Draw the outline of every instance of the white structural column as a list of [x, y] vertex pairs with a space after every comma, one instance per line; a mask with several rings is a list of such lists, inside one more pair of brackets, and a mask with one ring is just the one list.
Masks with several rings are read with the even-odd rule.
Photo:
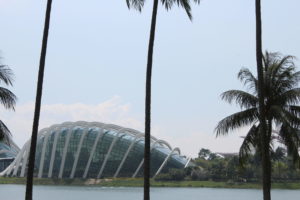
[[114, 138], [110, 145], [110, 146], [104, 160], [99, 172], [97, 176], [97, 178], [100, 178], [106, 165], [107, 161], [114, 146], [114, 145], [119, 138], [119, 134], [120, 135], [122, 130], [126, 130], [122, 128], [118, 130], [117, 133]]
[[24, 177], [25, 176], [25, 172], [27, 165], [29, 155], [30, 147], [31, 143], [27, 142], [24, 146], [26, 153], [23, 161], [22, 166], [20, 177]]
[[12, 170], [16, 166], [16, 162], [17, 160], [21, 155], [21, 154], [24, 150], [24, 148], [22, 148], [22, 149], [18, 154], [14, 160], [5, 170], [0, 173], [0, 176], [5, 176], [3, 175], [9, 176]]
[[47, 132], [44, 138], [43, 144], [41, 157], [40, 161], [39, 166], [38, 178], [41, 178], [42, 176], [44, 164], [45, 153], [47, 144], [48, 143], [48, 139], [49, 133]]
[[[2, 172], [1, 171], [1, 175], [2, 173], [6, 175], [9, 176], [12, 170], [15, 165], [17, 157], [16, 159], [15, 157], [15, 160]], [[21, 153], [20, 151], [19, 153]]]
[[173, 155], [174, 151], [177, 151], [180, 155], [180, 151], [179, 148], [174, 148], [165, 159], [155, 174], [153, 178], [154, 178], [160, 173], [163, 168], [167, 163], [170, 157]]
[[144, 136], [143, 134], [138, 134], [140, 135], [136, 135], [134, 140], [131, 143], [129, 147], [123, 157], [123, 158], [114, 175], [114, 179], [115, 178], [117, 177], [127, 158], [135, 143], [138, 142], [141, 137], [145, 137]]
[[[0, 173], [0, 176], [5, 176], [3, 175], [9, 176], [12, 171], [16, 166], [16, 161], [17, 163], [18, 158], [24, 155], [24, 151], [26, 151], [26, 144], [30, 143], [30, 139], [19, 152], [14, 160], [5, 170]], [[23, 168], [23, 165], [22, 166]]]
[[88, 161], [83, 175], [83, 178], [86, 178], [88, 173], [89, 168], [94, 154], [98, 143], [100, 139], [100, 142], [102, 137], [103, 137], [104, 133], [104, 127], [100, 127], [102, 128], [99, 128], [101, 132], [99, 133], [98, 133], [92, 148]]
[[55, 133], [54, 140], [51, 154], [50, 164], [48, 174], [48, 178], [51, 178], [52, 177], [53, 165], [54, 163], [56, 150], [58, 138], [60, 134], [58, 133], [62, 130], [56, 129], [53, 132], [54, 135]]
[[65, 143], [64, 147], [62, 160], [61, 162], [60, 169], [59, 173], [58, 178], [62, 178], [62, 176], [64, 168], [66, 157], [67, 152], [68, 148], [71, 135], [72, 131], [73, 131], [73, 127], [69, 127], [69, 129], [68, 129]]
[[87, 126], [83, 131], [83, 132], [81, 136], [80, 141], [77, 147], [77, 150], [75, 154], [75, 159], [73, 164], [72, 169], [70, 176], [70, 178], [73, 178], [74, 176], [77, 165], [81, 150], [83, 142], [83, 141], [89, 130], [89, 129]]
[[24, 155], [25, 149], [23, 149], [20, 153], [18, 157], [17, 156], [16, 161], [14, 167], [13, 176], [16, 176], [18, 169], [20, 166], [20, 162], [22, 159]]
[[[162, 140], [157, 140], [153, 143], [152, 144], [150, 149], [150, 153], [154, 147], [157, 143], [161, 144], [165, 144], [170, 150], [172, 149], [170, 145], [164, 141]], [[143, 158], [138, 167], [134, 173], [132, 177], [133, 178], [135, 178], [138, 173], [144, 162], [144, 158]]]
[[192, 158], [190, 157], [187, 161], [184, 167], [184, 168], [188, 167], [188, 165], [190, 162]]

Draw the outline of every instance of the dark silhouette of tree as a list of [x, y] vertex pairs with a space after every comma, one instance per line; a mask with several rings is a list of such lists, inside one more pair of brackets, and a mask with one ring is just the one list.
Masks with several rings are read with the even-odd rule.
[[[10, 90], [3, 87], [0, 87], [0, 103], [5, 107], [3, 108], [14, 110], [14, 109], [16, 102], [17, 97], [13, 94]], [[9, 86], [13, 86], [13, 73], [11, 69], [8, 66], [0, 64], [0, 83], [4, 83], [4, 85]], [[7, 144], [10, 145], [10, 140], [11, 134], [8, 128], [4, 123], [4, 122], [0, 120], [0, 141], [2, 141]]]
[[[150, 155], [151, 121], [151, 82], [152, 74], [153, 54], [155, 35], [156, 23], [158, 4], [159, 0], [153, 0], [153, 6], [151, 24], [149, 41], [148, 50], [147, 62], [146, 77], [146, 84], [145, 107], [145, 139], [144, 162], [144, 200], [150, 200]], [[167, 10], [171, 9], [174, 4], [176, 4], [184, 8], [189, 18], [192, 19], [190, 3], [189, 0], [161, 0], [161, 2], [165, 8]], [[143, 7], [145, 0], [126, 0], [129, 9], [131, 6], [139, 10]], [[193, 0], [197, 3], [200, 3], [200, 0]]]
[[258, 85], [258, 90], [257, 88], [259, 103], [259, 113], [260, 113], [259, 117], [260, 125], [260, 138], [261, 152], [262, 164], [263, 186], [263, 196], [264, 200], [271, 200], [271, 165], [268, 140], [269, 140], [267, 132], [266, 115], [266, 109], [264, 103], [265, 96], [264, 91], [263, 69], [262, 56], [263, 58], [262, 51], [262, 31], [261, 8], [261, 0], [255, 0], [256, 26], [256, 54]]
[[38, 130], [40, 114], [41, 103], [44, 72], [46, 55], [48, 38], [49, 27], [50, 23], [50, 19], [52, 0], [48, 0], [47, 3], [46, 13], [45, 20], [43, 36], [41, 54], [40, 59], [38, 76], [37, 89], [36, 95], [35, 108], [33, 124], [31, 140], [30, 152], [29, 159], [27, 176], [26, 191], [25, 200], [32, 200], [33, 175], [34, 171], [35, 156], [37, 139]]
[[198, 158], [200, 158], [207, 159], [210, 155], [212, 153], [209, 149], [201, 148], [198, 154]]
[[275, 151], [271, 152], [271, 160], [278, 161], [283, 161], [283, 158], [284, 160], [286, 154], [286, 150], [282, 147], [277, 147]]
[[[263, 74], [264, 84], [263, 91], [265, 95], [264, 101], [266, 129], [266, 134], [264, 137], [264, 143], [267, 147], [261, 145], [261, 136], [263, 133], [261, 130], [262, 125], [260, 120], [261, 116], [259, 100], [258, 83], [258, 79], [246, 68], [240, 70], [237, 77], [251, 90], [252, 94], [241, 90], [230, 90], [225, 92], [221, 95], [222, 99], [230, 103], [235, 102], [241, 107], [242, 111], [229, 116], [219, 122], [215, 130], [218, 136], [222, 134], [225, 135], [230, 131], [245, 126], [252, 126], [245, 137], [239, 153], [241, 163], [243, 164], [248, 156], [252, 149], [255, 149], [261, 159], [263, 180], [264, 198], [270, 198], [269, 191], [271, 184], [271, 163], [270, 156], [272, 149], [272, 142], [277, 139], [285, 145], [292, 156], [295, 163], [300, 166], [298, 149], [300, 144], [300, 139], [298, 134], [300, 126], [300, 106], [296, 106], [300, 101], [300, 88], [297, 88], [300, 77], [300, 72], [295, 72], [295, 67], [292, 56], [286, 56], [282, 58], [279, 53], [270, 53], [266, 52], [263, 58]], [[280, 129], [278, 133], [272, 132], [274, 124]], [[268, 171], [266, 172], [266, 162]]]

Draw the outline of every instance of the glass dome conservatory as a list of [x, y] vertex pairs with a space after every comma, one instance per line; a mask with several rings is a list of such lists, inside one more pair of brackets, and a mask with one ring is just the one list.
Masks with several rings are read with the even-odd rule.
[[[41, 130], [38, 135], [36, 157], [35, 163], [34, 176], [40, 178], [93, 178], [116, 177], [138, 177], [143, 176], [143, 168], [144, 134], [132, 129], [110, 124], [106, 124], [95, 122], [68, 122], [61, 124], [52, 126]], [[190, 159], [180, 155], [179, 147], [172, 149], [168, 142], [151, 137], [151, 176], [154, 177], [159, 173], [166, 172], [171, 168], [183, 168], [189, 165]], [[27, 169], [28, 155], [30, 144], [29, 140], [19, 152], [15, 159], [0, 175], [5, 176], [13, 176], [22, 177], [26, 176]]]

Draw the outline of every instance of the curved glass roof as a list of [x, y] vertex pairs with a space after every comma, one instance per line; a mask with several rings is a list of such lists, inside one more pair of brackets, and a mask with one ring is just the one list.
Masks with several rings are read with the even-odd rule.
[[[41, 178], [92, 178], [115, 177], [135, 177], [143, 175], [143, 170], [144, 134], [135, 130], [115, 125], [95, 122], [81, 122], [67, 122], [49, 127], [40, 131], [38, 136], [34, 176]], [[151, 176], [154, 176], [171, 168], [183, 168], [188, 165], [188, 160], [183, 156], [181, 156], [179, 148], [172, 148], [168, 143], [153, 137], [151, 139]], [[24, 146], [12, 164], [8, 167], [0, 175], [24, 177], [26, 175], [30, 140]]]

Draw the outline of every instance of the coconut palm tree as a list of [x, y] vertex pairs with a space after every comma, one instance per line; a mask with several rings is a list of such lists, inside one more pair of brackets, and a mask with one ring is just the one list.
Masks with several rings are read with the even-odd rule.
[[[14, 109], [16, 102], [16, 97], [10, 90], [3, 87], [0, 87], [0, 103], [5, 107], [3, 108], [14, 110]], [[8, 66], [0, 64], [0, 83], [3, 83], [7, 86], [12, 86], [13, 84], [13, 73], [11, 69]], [[10, 144], [10, 140], [11, 134], [9, 130], [5, 124], [0, 120], [0, 141], [2, 141], [9, 145]]]
[[[263, 179], [268, 178], [263, 183], [267, 182], [271, 183], [271, 166], [270, 155], [272, 148], [272, 143], [277, 140], [287, 146], [288, 151], [293, 157], [295, 163], [300, 167], [300, 160], [298, 151], [300, 146], [299, 130], [300, 126], [300, 106], [296, 105], [300, 102], [300, 88], [297, 87], [300, 79], [300, 72], [295, 72], [295, 67], [292, 56], [287, 56], [283, 57], [277, 53], [269, 53], [267, 51], [263, 57], [263, 76], [264, 84], [263, 91], [265, 95], [264, 101], [266, 129], [266, 135], [261, 130], [262, 126], [260, 120], [261, 116], [258, 92], [258, 79], [253, 75], [249, 69], [245, 68], [240, 70], [238, 77], [249, 89], [250, 93], [240, 90], [229, 90], [221, 94], [222, 99], [230, 103], [234, 102], [240, 106], [243, 110], [227, 117], [220, 121], [215, 129], [217, 136], [228, 134], [229, 131], [242, 127], [247, 126], [251, 127], [244, 139], [239, 152], [241, 164], [245, 161], [252, 149], [254, 149], [259, 153], [263, 168], [265, 163], [267, 166], [268, 173], [263, 175]], [[261, 145], [261, 139], [263, 133], [264, 138], [264, 142], [267, 146], [267, 160], [263, 160], [265, 147]], [[274, 126], [279, 128], [278, 132], [272, 131]], [[271, 198], [270, 195], [264, 193], [264, 198]]]
[[[155, 38], [156, 20], [157, 16], [158, 4], [159, 0], [153, 0], [152, 18], [151, 21], [150, 34], [148, 48], [147, 66], [146, 71], [146, 84], [145, 107], [145, 139], [144, 162], [144, 200], [150, 200], [150, 152], [151, 118], [151, 82], [152, 74], [153, 54], [154, 42]], [[184, 8], [190, 20], [192, 20], [191, 8], [189, 0], [161, 0], [162, 5], [164, 6], [166, 10], [171, 9], [174, 4], [176, 4]], [[126, 0], [128, 7], [133, 7], [139, 10], [143, 7], [145, 0]], [[193, 0], [197, 3], [200, 3], [200, 0]]]
[[35, 157], [37, 138], [39, 122], [40, 114], [41, 103], [44, 72], [46, 56], [48, 37], [50, 21], [50, 17], [51, 11], [52, 0], [48, 0], [47, 3], [46, 14], [45, 19], [43, 36], [41, 52], [40, 59], [38, 77], [35, 107], [33, 125], [32, 131], [31, 142], [29, 159], [28, 166], [27, 176], [26, 191], [25, 199], [28, 200], [32, 200], [33, 175], [34, 169]]

